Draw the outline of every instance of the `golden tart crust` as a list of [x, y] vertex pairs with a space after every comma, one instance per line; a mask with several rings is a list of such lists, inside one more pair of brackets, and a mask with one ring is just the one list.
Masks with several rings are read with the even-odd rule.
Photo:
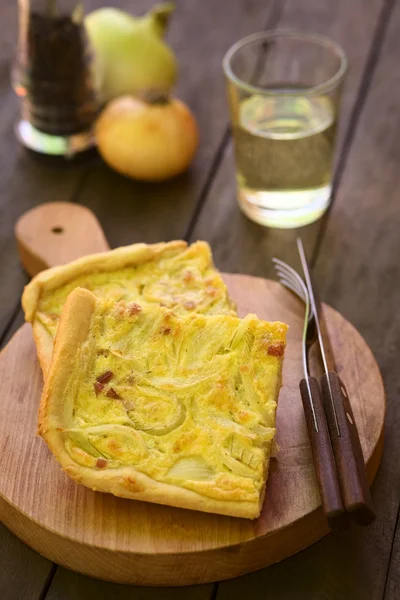
[[68, 264], [46, 270], [40, 273], [26, 286], [22, 298], [22, 303], [26, 320], [32, 324], [40, 364], [44, 373], [47, 373], [51, 358], [54, 340], [61, 312], [69, 293], [77, 287], [89, 289], [97, 296], [111, 298], [115, 300], [138, 301], [143, 305], [152, 304], [161, 304], [180, 314], [186, 314], [194, 311], [206, 314], [236, 314], [225, 285], [219, 273], [214, 267], [210, 248], [206, 242], [197, 242], [189, 246], [183, 241], [175, 241], [150, 245], [137, 244], [84, 257]]
[[242, 319], [229, 315], [206, 316], [196, 313], [179, 316], [164, 307], [97, 299], [89, 290], [77, 288], [68, 297], [59, 324], [53, 356], [42, 396], [39, 417], [39, 432], [70, 477], [91, 488], [124, 497], [198, 510], [248, 518], [257, 518], [262, 505], [272, 443], [275, 432], [275, 412], [281, 381], [281, 373], [287, 325], [279, 322], [267, 323], [252, 315]]

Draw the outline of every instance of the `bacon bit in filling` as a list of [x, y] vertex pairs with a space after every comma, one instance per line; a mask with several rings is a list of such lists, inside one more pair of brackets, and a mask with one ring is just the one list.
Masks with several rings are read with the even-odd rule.
[[126, 307], [126, 305], [124, 301], [119, 301], [121, 302], [117, 302], [115, 306], [116, 316], [119, 317], [123, 317], [125, 313]]
[[105, 458], [99, 457], [96, 462], [96, 467], [101, 468], [102, 468], [106, 467], [108, 462]]
[[217, 294], [217, 289], [213, 287], [207, 287], [206, 291], [207, 295], [212, 296], [210, 297], [215, 297]]
[[276, 343], [271, 343], [268, 347], [268, 349], [267, 354], [270, 356], [274, 356], [278, 357], [283, 356], [284, 352], [284, 344], [281, 342], [274, 342]]
[[161, 329], [161, 333], [164, 335], [169, 335], [171, 332], [171, 328], [169, 327], [164, 327]]
[[133, 316], [139, 314], [141, 311], [142, 310], [140, 305], [134, 302], [133, 302], [129, 304], [128, 303], [127, 308], [128, 312], [130, 316]]
[[183, 279], [185, 283], [189, 283], [193, 281], [194, 280], [194, 276], [192, 272], [190, 271], [186, 271], [183, 276]]
[[97, 396], [103, 391], [104, 387], [105, 386], [97, 381], [94, 384], [94, 388], [96, 396]]
[[106, 394], [107, 397], [114, 399], [121, 399], [121, 398], [117, 392], [111, 387]]
[[194, 310], [196, 307], [197, 306], [195, 302], [189, 300], [184, 303], [184, 307], [188, 310]]
[[111, 371], [107, 371], [100, 375], [98, 376], [96, 380], [98, 383], [105, 384], [109, 382], [113, 376], [113, 372]]

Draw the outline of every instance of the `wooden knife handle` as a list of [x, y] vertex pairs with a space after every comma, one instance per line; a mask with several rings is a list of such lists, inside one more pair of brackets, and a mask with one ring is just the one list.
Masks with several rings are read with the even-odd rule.
[[83, 206], [66, 202], [52, 202], [40, 205], [23, 214], [18, 220], [15, 226], [15, 230], [21, 262], [26, 271], [32, 276], [47, 268], [64, 264], [88, 254], [110, 250], [101, 226], [92, 211]]
[[322, 503], [324, 513], [329, 521], [335, 520], [344, 514], [344, 510], [336, 468], [331, 444], [329, 435], [329, 431], [324, 411], [318, 383], [314, 377], [309, 377], [308, 381], [315, 413], [315, 418], [318, 429], [318, 432], [315, 427], [314, 418], [306, 378], [300, 382], [300, 390], [313, 457]]
[[[345, 509], [356, 522], [363, 525], [369, 525], [375, 518], [375, 514], [368, 484], [366, 470], [359, 437], [354, 417], [346, 389], [335, 371], [324, 374], [321, 379], [322, 399], [327, 417], [334, 454], [338, 472]], [[332, 396], [336, 412], [340, 435], [338, 437], [328, 382], [328, 375], [332, 392]]]

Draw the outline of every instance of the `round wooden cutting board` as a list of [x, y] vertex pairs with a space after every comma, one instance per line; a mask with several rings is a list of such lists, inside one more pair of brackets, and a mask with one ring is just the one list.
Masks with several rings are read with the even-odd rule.
[[[284, 374], [277, 415], [277, 440], [280, 450], [271, 463], [264, 506], [260, 518], [255, 521], [219, 516], [128, 500], [93, 491], [75, 483], [65, 475], [43, 441], [36, 436], [37, 411], [42, 387], [42, 378], [29, 325], [23, 325], [0, 356], [0, 444], [2, 463], [0, 474], [0, 518], [6, 526], [31, 547], [48, 558], [71, 569], [99, 578], [140, 585], [188, 585], [230, 578], [262, 568], [299, 551], [328, 533], [328, 527], [322, 513], [298, 386], [302, 377], [301, 356], [301, 335], [304, 309], [298, 300], [276, 282], [248, 276], [225, 274], [224, 278], [241, 316], [253, 311], [262, 319], [286, 321], [290, 326], [284, 366]], [[380, 373], [369, 348], [355, 329], [337, 312], [325, 305], [326, 317], [340, 376], [346, 384], [359, 432], [370, 481], [375, 477], [382, 451], [385, 402]]]

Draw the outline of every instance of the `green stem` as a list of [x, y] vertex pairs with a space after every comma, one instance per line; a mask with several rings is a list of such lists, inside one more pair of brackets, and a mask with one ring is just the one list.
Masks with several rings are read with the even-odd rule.
[[147, 17], [153, 24], [157, 32], [160, 36], [164, 36], [166, 32], [171, 14], [175, 11], [175, 2], [166, 2], [164, 3], [156, 4], [151, 10], [148, 14]]

